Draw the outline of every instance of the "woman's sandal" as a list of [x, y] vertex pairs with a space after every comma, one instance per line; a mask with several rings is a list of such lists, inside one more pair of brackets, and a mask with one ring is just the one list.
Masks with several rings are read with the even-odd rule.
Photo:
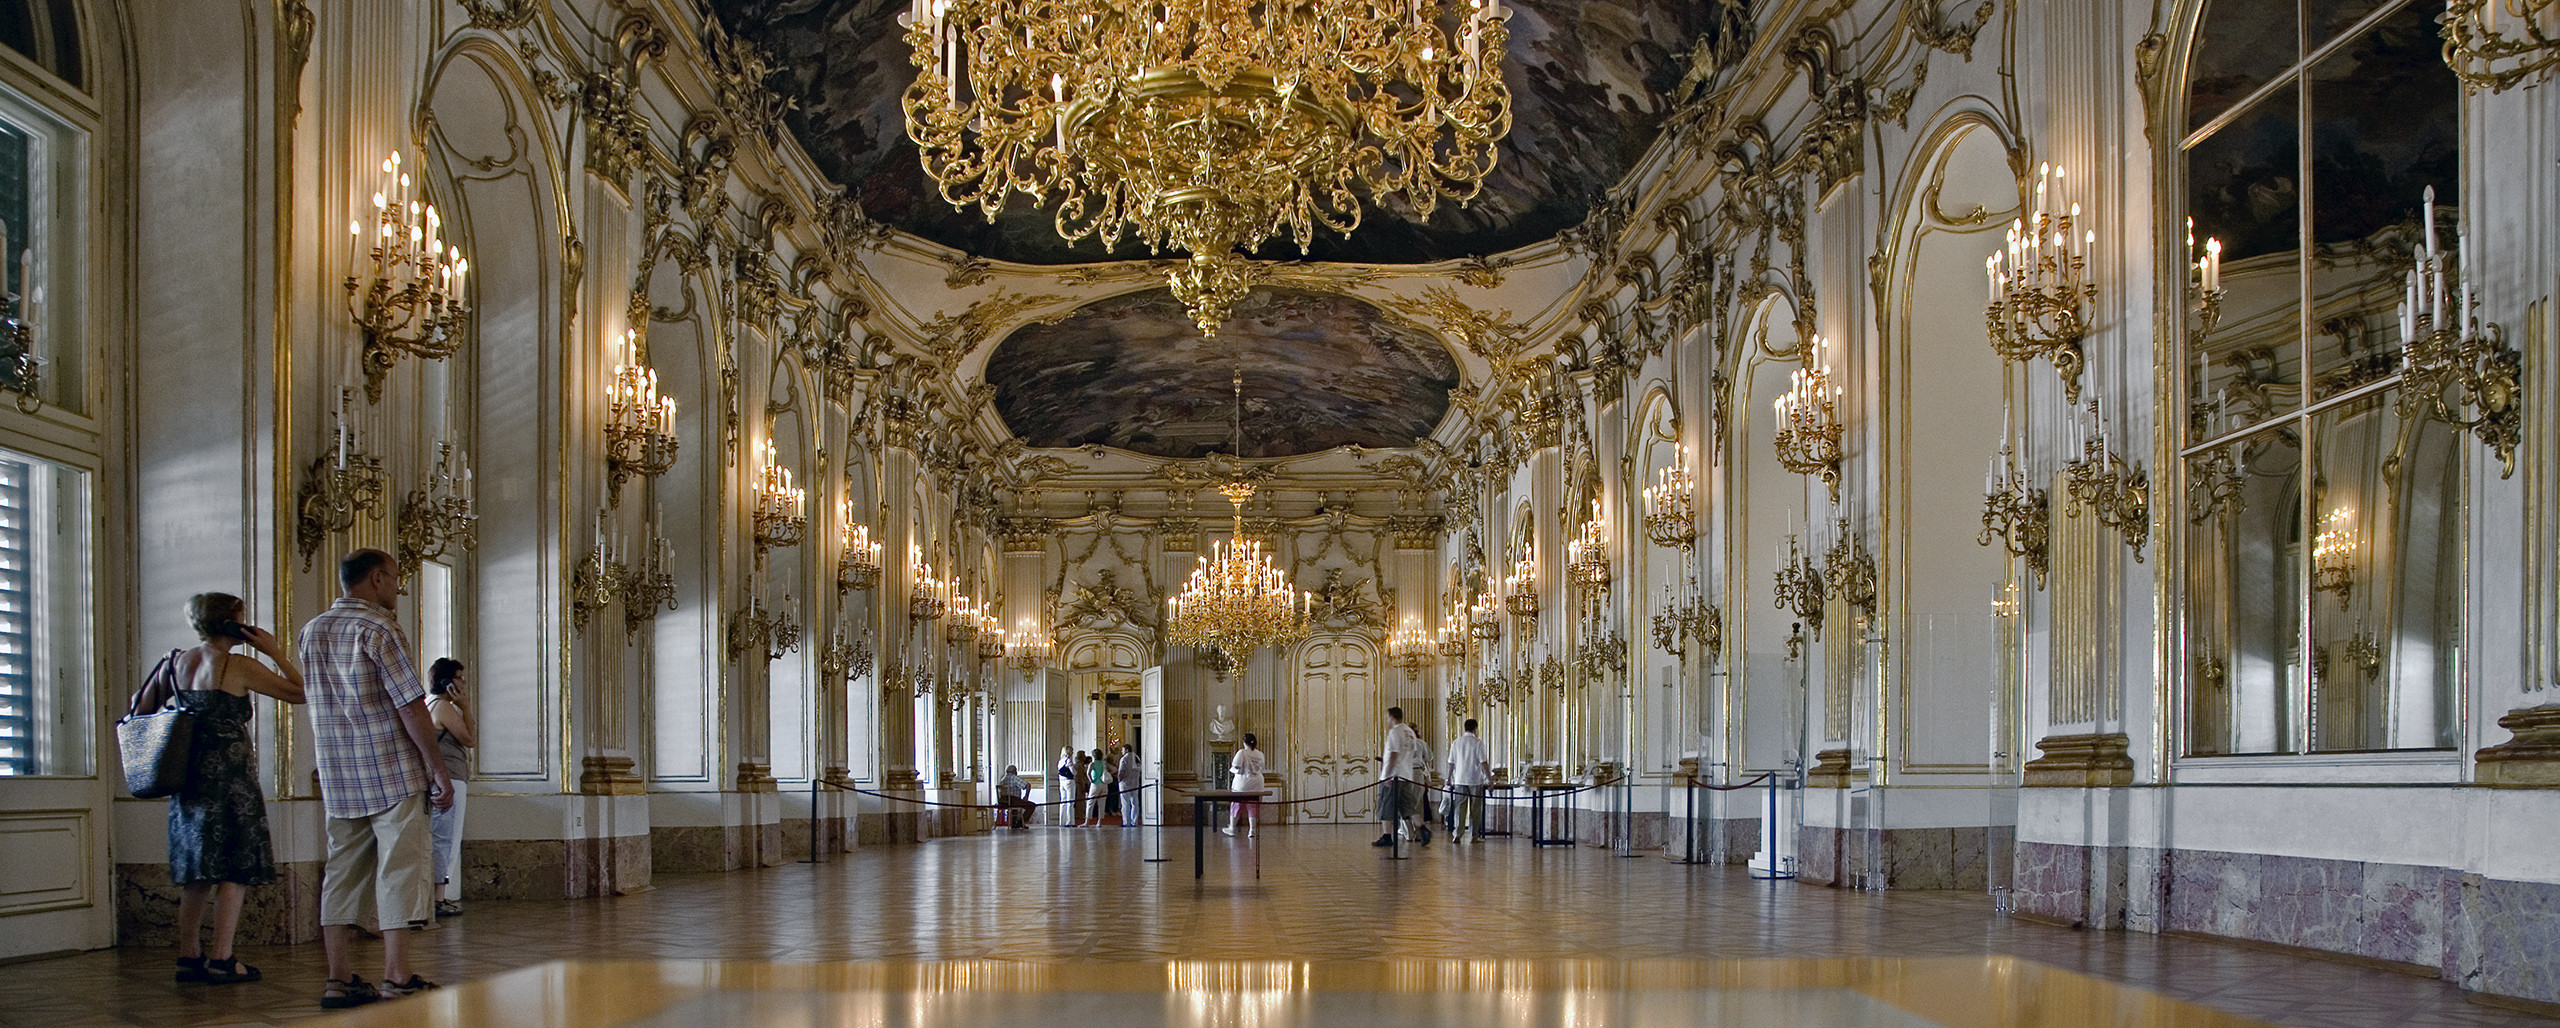
[[179, 957], [175, 959], [174, 981], [178, 983], [202, 983], [207, 981], [205, 966], [206, 962], [205, 958], [199, 957]]
[[203, 981], [213, 985], [234, 984], [260, 980], [262, 976], [258, 968], [239, 962], [236, 957], [225, 960], [206, 960], [203, 965]]

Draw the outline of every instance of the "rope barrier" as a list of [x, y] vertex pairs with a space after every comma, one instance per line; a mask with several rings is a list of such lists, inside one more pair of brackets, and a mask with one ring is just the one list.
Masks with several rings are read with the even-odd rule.
[[1753, 787], [1773, 778], [1775, 772], [1765, 772], [1741, 783], [1720, 786], [1700, 781], [1692, 776], [1687, 779], [1689, 785], [1713, 791], [1735, 791]]

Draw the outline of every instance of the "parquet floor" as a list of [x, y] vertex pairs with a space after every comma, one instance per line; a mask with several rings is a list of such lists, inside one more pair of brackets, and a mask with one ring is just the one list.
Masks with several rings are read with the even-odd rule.
[[[1521, 841], [1417, 848], [1406, 861], [1385, 860], [1364, 827], [1271, 828], [1255, 845], [1211, 835], [1207, 877], [1192, 879], [1188, 830], [1166, 830], [1155, 864], [1140, 833], [1114, 829], [1046, 829], [859, 850], [827, 860], [741, 873], [661, 876], [652, 892], [604, 900], [469, 903], [469, 914], [420, 937], [418, 970], [449, 984], [484, 980], [551, 961], [964, 962], [1149, 966], [1158, 981], [1165, 961], [1295, 961], [1334, 966], [1437, 960], [1618, 961], [2012, 956], [2274, 1024], [2309, 1026], [2546, 1026], [2560, 1023], [2473, 1004], [2441, 981], [2204, 940], [2064, 929], [1997, 916], [1986, 897], [1969, 893], [1860, 893], [1750, 879], [1740, 868], [1686, 866], [1590, 848], [1533, 849]], [[0, 967], [0, 1027], [277, 1025], [315, 1017], [322, 951], [315, 945], [241, 950], [267, 980], [222, 988], [169, 982], [169, 950], [121, 949]], [[837, 1023], [837, 1015], [806, 1010], [791, 1023]], [[369, 1011], [391, 1015], [405, 1000]]]

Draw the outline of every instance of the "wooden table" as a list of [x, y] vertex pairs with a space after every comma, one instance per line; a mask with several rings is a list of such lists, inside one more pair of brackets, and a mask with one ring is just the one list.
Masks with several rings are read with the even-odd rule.
[[1194, 804], [1194, 835], [1195, 879], [1203, 877], [1205, 872], [1205, 834], [1207, 822], [1211, 819], [1211, 805], [1217, 803], [1258, 802], [1271, 794], [1268, 790], [1245, 791], [1239, 790], [1204, 790], [1190, 794]]

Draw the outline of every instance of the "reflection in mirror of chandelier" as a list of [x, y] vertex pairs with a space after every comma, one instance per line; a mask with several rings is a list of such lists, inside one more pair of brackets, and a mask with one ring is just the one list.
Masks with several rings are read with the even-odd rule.
[[2442, 18], [2445, 60], [2468, 89], [2496, 92], [2548, 78], [2560, 65], [2560, 0], [2447, 0]]
[[395, 150], [380, 165], [380, 188], [372, 194], [372, 232], [368, 234], [361, 218], [350, 220], [350, 272], [345, 282], [349, 314], [363, 335], [362, 363], [368, 402], [379, 402], [383, 378], [404, 354], [431, 360], [447, 358], [459, 349], [468, 308], [464, 301], [469, 263], [458, 246], [443, 242], [441, 215], [402, 165], [402, 155]]
[[1658, 545], [1686, 549], [1696, 536], [1696, 519], [1693, 497], [1696, 490], [1696, 478], [1690, 466], [1688, 447], [1683, 444], [1678, 447], [1676, 462], [1657, 469], [1657, 481], [1643, 490], [1645, 513], [1644, 523], [1649, 538]]
[[352, 389], [341, 389], [338, 408], [334, 413], [330, 447], [314, 458], [306, 470], [296, 498], [295, 543], [306, 571], [328, 534], [351, 529], [359, 512], [381, 517], [385, 504], [385, 479], [381, 459], [363, 451], [364, 433], [350, 411]]
[[642, 360], [639, 329], [624, 330], [607, 390], [606, 455], [609, 471], [609, 499], [617, 503], [621, 486], [634, 474], [656, 477], [670, 470], [677, 460], [679, 442], [675, 429], [675, 399], [659, 394], [657, 373]]
[[1839, 495], [1843, 429], [1839, 407], [1843, 389], [1833, 381], [1828, 342], [1817, 334], [1799, 349], [1802, 365], [1791, 374], [1789, 389], [1772, 401], [1775, 430], [1771, 441], [1780, 464], [1791, 473], [1818, 475], [1835, 501]]
[[[33, 414], [41, 407], [42, 369], [43, 359], [37, 355], [37, 326], [40, 322], [41, 281], [36, 248], [28, 247], [18, 256], [21, 290], [0, 295], [0, 388], [17, 394], [15, 404], [21, 412]], [[8, 261], [8, 224], [0, 220], [0, 262]], [[0, 273], [0, 281], [5, 281], [6, 273]]]
[[872, 538], [870, 527], [853, 519], [853, 506], [849, 500], [844, 506], [844, 525], [836, 574], [838, 595], [853, 590], [869, 590], [878, 584], [882, 569], [879, 559], [881, 544]]
[[1389, 636], [1388, 649], [1390, 660], [1404, 670], [1409, 680], [1417, 680], [1422, 668], [1430, 663], [1438, 648], [1432, 636], [1423, 626], [1418, 616], [1408, 614], [1396, 631]]
[[2312, 585], [2314, 592], [2334, 592], [2342, 610], [2347, 608], [2357, 575], [2359, 536], [2354, 523], [2355, 511], [2346, 507], [2336, 507], [2321, 516], [2314, 545]]
[[2079, 420], [2072, 421], [2072, 433], [2082, 437], [2074, 448], [2082, 455], [2066, 464], [2067, 515], [2077, 517], [2085, 507], [2102, 525], [2117, 529], [2140, 562], [2149, 529], [2150, 497], [2147, 469], [2114, 452], [2106, 424], [2094, 398], [2089, 407], [2099, 431], [2090, 434]]
[[1985, 262], [1989, 299], [1986, 315], [1990, 344], [2007, 362], [2041, 358], [2051, 361], [2063, 380], [2068, 401], [2078, 403], [2083, 358], [2078, 345], [2089, 329], [2086, 313], [2097, 297], [2097, 286], [2087, 275], [2087, 257], [2094, 244], [2094, 231], [2078, 229], [2082, 210], [2076, 201], [2063, 206], [2064, 169], [2040, 163], [2028, 216], [2014, 220], [2007, 234], [2005, 253], [1996, 250]]
[[2221, 282], [2223, 247], [2220, 238], [2208, 237], [2199, 249], [2194, 236], [2194, 219], [2189, 216], [2186, 220], [2186, 246], [2191, 255], [2193, 273], [2190, 282], [2196, 296], [2194, 307], [2199, 327], [2190, 345], [2200, 345], [2219, 323], [2225, 291]]
[[1442, 0], [1323, 0], [1277, 7], [1173, 2], [1159, 11], [1084, 0], [916, 0], [901, 20], [919, 73], [905, 94], [906, 128], [945, 201], [995, 216], [1017, 190], [1039, 205], [1056, 201], [1058, 234], [1071, 241], [1098, 234], [1108, 250], [1127, 234], [1158, 252], [1171, 245], [1190, 256], [1169, 278], [1204, 336], [1211, 336], [1262, 273], [1243, 255], [1286, 230], [1303, 251], [1318, 227], [1349, 234], [1362, 220], [1357, 188], [1427, 218], [1442, 200], [1471, 201], [1495, 164], [1495, 144], [1510, 130], [1510, 98], [1501, 73], [1508, 12], [1495, 0], [1444, 17]]
[[1773, 605], [1778, 609], [1788, 611], [1817, 638], [1820, 634], [1824, 618], [1826, 587], [1823, 571], [1800, 546], [1797, 536], [1791, 532], [1779, 546], [1779, 566], [1774, 575]]
[[754, 489], [753, 531], [759, 559], [767, 549], [796, 545], [802, 539], [807, 523], [805, 511], [805, 490], [795, 485], [792, 470], [779, 464], [773, 440], [769, 437], [763, 442]]
[[[2403, 345], [2404, 388], [2400, 395], [2402, 417], [2413, 417], [2423, 411], [2476, 435], [2500, 459], [2502, 478], [2511, 477], [2515, 471], [2514, 453], [2521, 439], [2521, 356], [2506, 344], [2503, 326], [2481, 320], [2476, 286], [2462, 279], [2470, 273], [2468, 233], [2457, 246], [2467, 259], [2457, 267], [2453, 253], [2438, 248], [2434, 187], [2424, 190], [2422, 213], [2423, 244], [2415, 248], [2398, 317]], [[2465, 419], [2466, 409], [2477, 414]]]
[[476, 515], [474, 511], [474, 486], [468, 456], [447, 441], [439, 443], [435, 469], [424, 486], [407, 494], [397, 519], [396, 541], [398, 563], [405, 569], [414, 569], [420, 562], [441, 559], [454, 549], [469, 550], [476, 546]]

